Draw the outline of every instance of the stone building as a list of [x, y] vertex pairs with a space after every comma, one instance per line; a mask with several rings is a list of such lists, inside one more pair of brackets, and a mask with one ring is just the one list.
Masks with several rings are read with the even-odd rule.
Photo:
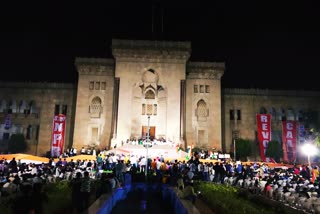
[[[65, 144], [65, 148], [75, 147], [79, 149], [83, 147], [110, 148], [132, 139], [146, 138], [149, 126], [150, 139], [163, 139], [181, 144], [185, 148], [189, 145], [206, 149], [215, 149], [228, 152], [232, 149], [232, 143], [235, 138], [247, 138], [253, 142], [257, 142], [255, 114], [260, 113], [272, 113], [272, 135], [281, 142], [281, 120], [298, 120], [306, 126], [319, 127], [320, 92], [310, 91], [283, 91], [252, 89], [221, 89], [221, 83], [226, 65], [221, 62], [191, 62], [191, 42], [112, 40], [112, 59], [94, 58], [76, 58], [75, 63], [78, 73], [78, 82], [73, 84], [39, 83], [1, 83], [0, 100], [0, 142], [5, 142], [13, 133], [23, 133], [26, 137], [29, 147], [29, 153], [41, 155], [50, 150], [53, 116], [60, 113], [66, 114], [67, 119]], [[6, 126], [6, 120], [10, 116], [11, 127]]]

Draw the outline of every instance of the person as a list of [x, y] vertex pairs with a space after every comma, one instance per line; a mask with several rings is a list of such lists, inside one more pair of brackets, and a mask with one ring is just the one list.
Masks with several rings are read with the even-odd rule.
[[197, 197], [197, 195], [194, 190], [193, 184], [193, 180], [186, 182], [185, 187], [182, 191], [182, 195], [181, 198], [184, 199], [191, 200], [192, 204], [195, 204]]
[[75, 178], [73, 178], [71, 182], [69, 184], [71, 187], [72, 205], [73, 213], [79, 213], [81, 212], [81, 208], [82, 204], [80, 203], [81, 201], [81, 191], [80, 193], [81, 185], [82, 174], [81, 172], [77, 172]]
[[82, 156], [83, 155], [86, 154], [86, 151], [84, 147], [82, 147], [80, 152]]
[[89, 176], [89, 172], [88, 171], [84, 171], [82, 180], [81, 181], [80, 191], [82, 203], [82, 211], [86, 210], [89, 206], [89, 202], [91, 189], [91, 180]]

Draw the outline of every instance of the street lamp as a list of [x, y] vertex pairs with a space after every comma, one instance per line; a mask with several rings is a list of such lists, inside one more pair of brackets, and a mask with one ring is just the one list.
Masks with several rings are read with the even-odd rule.
[[312, 156], [316, 154], [317, 153], [317, 149], [316, 148], [313, 144], [308, 143], [304, 143], [306, 144], [303, 144], [301, 148], [303, 153], [306, 155], [307, 155], [308, 159], [308, 164], [310, 168], [311, 166], [310, 156]]
[[146, 145], [146, 164], [145, 175], [147, 181], [148, 166], [148, 150], [149, 144], [150, 128], [150, 115], [148, 115], [148, 124], [147, 137], [146, 142], [147, 140]]

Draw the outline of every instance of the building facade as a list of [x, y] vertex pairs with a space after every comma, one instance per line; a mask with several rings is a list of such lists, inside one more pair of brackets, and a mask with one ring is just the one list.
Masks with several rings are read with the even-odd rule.
[[29, 146], [29, 153], [33, 154], [42, 155], [49, 151], [51, 146], [52, 124], [53, 116], [61, 113], [66, 115], [67, 119], [65, 141], [65, 148], [97, 147], [102, 149], [117, 146], [131, 139], [145, 139], [149, 128], [150, 139], [163, 139], [177, 143], [184, 147], [191, 145], [205, 149], [213, 149], [227, 152], [232, 151], [232, 141], [237, 138], [244, 138], [257, 142], [255, 117], [257, 113], [272, 113], [272, 136], [281, 141], [281, 120], [297, 120], [306, 127], [319, 127], [320, 121], [320, 92], [310, 91], [283, 91], [252, 89], [221, 89], [221, 82], [225, 69], [225, 64], [220, 62], [194, 62], [190, 60], [191, 52], [191, 42], [113, 40], [111, 45], [113, 59], [91, 58], [76, 58], [75, 63], [78, 74], [78, 81], [74, 84], [40, 83], [1, 83], [0, 100], [0, 142], [4, 143], [13, 133], [24, 133]]

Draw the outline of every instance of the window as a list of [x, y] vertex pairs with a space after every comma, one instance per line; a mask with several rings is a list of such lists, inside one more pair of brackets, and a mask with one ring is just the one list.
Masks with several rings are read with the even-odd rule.
[[230, 120], [236, 120], [234, 119], [241, 120], [241, 110], [238, 109], [236, 110], [231, 109], [229, 112], [230, 116]]
[[28, 109], [27, 104], [28, 103], [24, 100], [23, 99], [20, 103], [19, 108], [19, 112], [22, 113], [26, 113], [26, 111], [24, 111]]
[[198, 85], [194, 85], [194, 93], [198, 93]]
[[62, 114], [66, 116], [67, 114], [67, 105], [63, 105], [62, 108]]
[[147, 107], [147, 115], [152, 115], [153, 111], [153, 105], [152, 104], [148, 104]]
[[58, 115], [60, 112], [60, 105], [56, 104], [55, 106], [54, 115]]
[[276, 111], [274, 107], [271, 107], [269, 112], [272, 116], [273, 119], [276, 119]]
[[282, 108], [279, 109], [279, 115], [278, 113], [279, 119], [279, 121], [285, 121], [286, 119], [286, 113], [284, 109]]
[[102, 102], [100, 98], [98, 97], [94, 97], [92, 100], [90, 108], [90, 112], [92, 115], [90, 116], [96, 117], [100, 117], [100, 115], [102, 108], [101, 106]]
[[200, 117], [207, 117], [208, 115], [207, 106], [206, 108], [206, 103], [205, 101], [201, 99], [197, 104], [197, 116]]
[[301, 122], [302, 120], [303, 122], [303, 111], [301, 110], [299, 110], [298, 115], [298, 119], [297, 120]]
[[145, 99], [155, 99], [155, 94], [152, 90], [148, 90], [145, 94]]
[[36, 140], [40, 139], [39, 138], [39, 135], [40, 127], [38, 124], [36, 127]]
[[6, 108], [7, 104], [5, 100], [1, 100], [0, 105], [0, 112], [6, 112], [4, 111], [8, 108], [7, 107]]
[[260, 110], [260, 114], [267, 114], [267, 111], [265, 107], [261, 107]]
[[142, 104], [142, 115], [145, 115], [146, 113], [146, 108], [145, 110], [146, 106], [145, 104]]
[[27, 128], [27, 132], [26, 139], [30, 140], [31, 138], [32, 140], [32, 127], [30, 124]]
[[95, 90], [100, 90], [100, 82], [96, 82], [95, 85]]
[[295, 119], [295, 114], [293, 109], [292, 108], [288, 108], [287, 113], [287, 120], [294, 121]]
[[101, 90], [106, 90], [106, 82], [101, 82]]
[[157, 104], [154, 104], [153, 115], [157, 115]]
[[204, 85], [200, 85], [200, 93], [204, 93], [205, 91], [205, 86]]
[[205, 91], [206, 93], [210, 93], [210, 86], [208, 85], [205, 86]]
[[95, 82], [91, 81], [89, 83], [89, 90], [93, 90], [94, 88], [94, 83]]
[[237, 114], [237, 120], [241, 120], [241, 112], [238, 108], [238, 110], [236, 110]]

